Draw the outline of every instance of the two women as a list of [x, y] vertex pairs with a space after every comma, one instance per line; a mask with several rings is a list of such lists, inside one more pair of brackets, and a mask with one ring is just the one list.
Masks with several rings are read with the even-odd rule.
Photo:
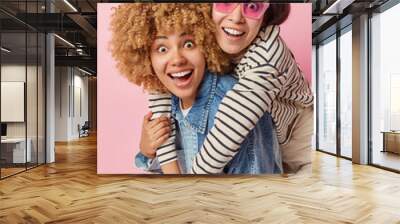
[[[284, 21], [289, 12], [288, 5], [270, 5], [266, 3], [215, 3], [212, 7], [213, 24], [207, 24], [221, 49], [230, 56], [231, 62], [236, 63], [235, 74], [239, 79], [237, 84], [227, 93], [219, 107], [214, 124], [207, 136], [201, 149], [193, 161], [192, 166], [193, 173], [220, 173], [236, 156], [246, 138], [264, 115], [270, 113], [277, 128], [280, 144], [289, 146], [287, 150], [282, 150], [284, 161], [287, 165], [287, 171], [295, 170], [305, 164], [309, 163], [310, 148], [306, 142], [302, 148], [294, 148], [295, 143], [290, 144], [291, 140], [298, 129], [298, 124], [309, 124], [312, 128], [312, 116], [305, 116], [304, 110], [312, 104], [312, 95], [294, 59], [282, 40], [279, 36], [279, 27], [273, 25]], [[176, 162], [177, 156], [174, 134], [169, 135], [168, 131], [169, 123], [162, 119], [157, 119], [151, 122], [159, 128], [157, 134], [160, 140], [168, 139], [166, 143], [157, 149], [157, 156], [163, 168], [164, 173], [180, 173]], [[170, 114], [172, 109], [169, 95], [158, 95], [151, 99], [153, 115]], [[186, 81], [192, 79], [192, 71], [188, 70], [169, 74], [175, 84], [184, 86]], [[215, 54], [211, 54], [206, 57], [208, 68], [215, 60]], [[285, 152], [296, 155], [294, 161], [286, 160]], [[166, 7], [171, 4], [155, 4], [148, 7]], [[204, 8], [202, 20], [211, 12]], [[201, 5], [186, 5], [188, 10]], [[223, 66], [225, 57], [219, 57], [219, 61]], [[165, 11], [157, 15], [167, 16], [169, 12]], [[187, 17], [197, 21], [199, 16]], [[146, 84], [146, 82], [139, 82], [133, 78], [137, 84]], [[193, 41], [197, 44], [204, 40]], [[132, 64], [132, 60], [124, 62]], [[312, 132], [305, 134], [310, 137]], [[207, 36], [206, 40], [213, 40]], [[134, 74], [147, 74], [142, 72]], [[128, 77], [133, 74], [128, 72]]]

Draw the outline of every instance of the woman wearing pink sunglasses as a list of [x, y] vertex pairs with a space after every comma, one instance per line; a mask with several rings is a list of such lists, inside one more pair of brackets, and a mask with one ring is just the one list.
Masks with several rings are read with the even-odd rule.
[[[276, 130], [281, 149], [284, 171], [288, 173], [296, 172], [301, 168], [307, 166], [311, 163], [311, 137], [313, 133], [313, 113], [312, 109], [313, 97], [311, 90], [291, 52], [279, 35], [280, 30], [278, 25], [285, 21], [289, 13], [290, 9], [288, 4], [250, 3], [213, 3], [212, 16], [216, 26], [216, 39], [222, 50], [231, 56], [232, 62], [236, 64], [234, 72], [239, 81], [226, 95], [219, 106], [214, 125], [208, 134], [203, 146], [193, 161], [192, 173], [199, 174], [207, 174], [220, 173], [227, 163], [234, 157], [247, 134], [252, 130], [259, 119], [265, 112], [270, 113], [276, 126]], [[172, 153], [175, 150], [172, 137], [159, 148]], [[159, 110], [165, 105], [152, 105], [153, 110]]]
[[223, 50], [234, 58], [239, 59], [238, 54], [246, 50], [247, 48], [256, 37], [263, 23], [267, 23], [269, 19], [264, 17], [264, 15], [271, 15], [265, 13], [268, 8], [271, 8], [270, 11], [277, 11], [281, 13], [275, 13], [275, 17], [276, 22], [270, 21], [270, 24], [278, 24], [284, 21], [288, 15], [289, 11], [289, 8], [287, 4], [271, 5], [268, 3], [213, 3], [213, 9], [212, 16], [217, 28], [216, 36], [218, 40], [218, 43]]

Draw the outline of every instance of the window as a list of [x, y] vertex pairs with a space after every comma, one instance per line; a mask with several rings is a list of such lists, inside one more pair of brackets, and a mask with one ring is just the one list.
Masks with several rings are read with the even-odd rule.
[[[400, 34], [395, 27], [398, 27], [398, 21], [400, 21], [400, 4], [399, 4], [379, 14], [375, 14], [371, 19], [372, 39], [371, 48], [372, 53], [371, 56], [371, 97], [370, 101], [371, 107], [370, 115], [371, 125], [372, 155], [371, 154], [373, 164], [393, 169], [400, 170], [400, 156], [396, 150], [387, 150], [384, 144], [394, 143], [389, 139], [384, 139], [384, 132], [388, 132], [391, 135], [396, 133], [400, 128], [400, 68], [398, 60], [398, 55], [400, 51]], [[400, 132], [394, 138], [395, 148], [400, 148]]]
[[318, 52], [318, 93], [317, 97], [318, 103], [318, 149], [324, 151], [332, 153], [336, 153], [336, 83], [336, 40], [334, 35], [332, 38], [325, 43], [319, 45]]
[[352, 34], [351, 25], [348, 28], [344, 30], [342, 35], [340, 37], [340, 144], [340, 154], [345, 157], [352, 158]]

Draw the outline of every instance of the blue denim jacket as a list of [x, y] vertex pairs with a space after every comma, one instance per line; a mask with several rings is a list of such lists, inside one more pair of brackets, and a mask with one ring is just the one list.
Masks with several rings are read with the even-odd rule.
[[[206, 71], [195, 101], [186, 117], [184, 118], [179, 106], [179, 98], [172, 96], [171, 116], [177, 121], [176, 147], [178, 156], [178, 160], [182, 173], [189, 173], [191, 168], [193, 159], [203, 144], [206, 136], [213, 125], [216, 114], [220, 103], [226, 92], [231, 89], [237, 80], [230, 75], [215, 75]], [[240, 147], [239, 151], [225, 167], [224, 172], [230, 174], [250, 174], [273, 173], [282, 173], [281, 157], [278, 143], [271, 117], [269, 113], [265, 113], [247, 137]], [[142, 168], [146, 168], [150, 170], [159, 170], [159, 165], [153, 163], [151, 168], [146, 157], [139, 153], [136, 157], [136, 165]]]

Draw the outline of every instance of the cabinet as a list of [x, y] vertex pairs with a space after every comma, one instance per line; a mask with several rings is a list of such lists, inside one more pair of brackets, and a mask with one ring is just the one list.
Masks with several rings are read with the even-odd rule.
[[388, 132], [382, 132], [383, 134], [383, 152], [390, 152], [400, 154], [400, 133], [399, 131], [395, 132], [396, 131], [392, 131]]
[[[32, 158], [31, 149], [32, 142], [30, 138], [29, 137], [25, 143], [25, 138], [8, 138], [6, 139], [2, 139], [1, 142], [1, 146], [2, 150], [1, 155], [1, 159], [5, 161], [5, 163], [19, 164], [27, 162], [31, 162], [31, 156]], [[25, 145], [27, 141], [27, 146], [25, 151]]]

